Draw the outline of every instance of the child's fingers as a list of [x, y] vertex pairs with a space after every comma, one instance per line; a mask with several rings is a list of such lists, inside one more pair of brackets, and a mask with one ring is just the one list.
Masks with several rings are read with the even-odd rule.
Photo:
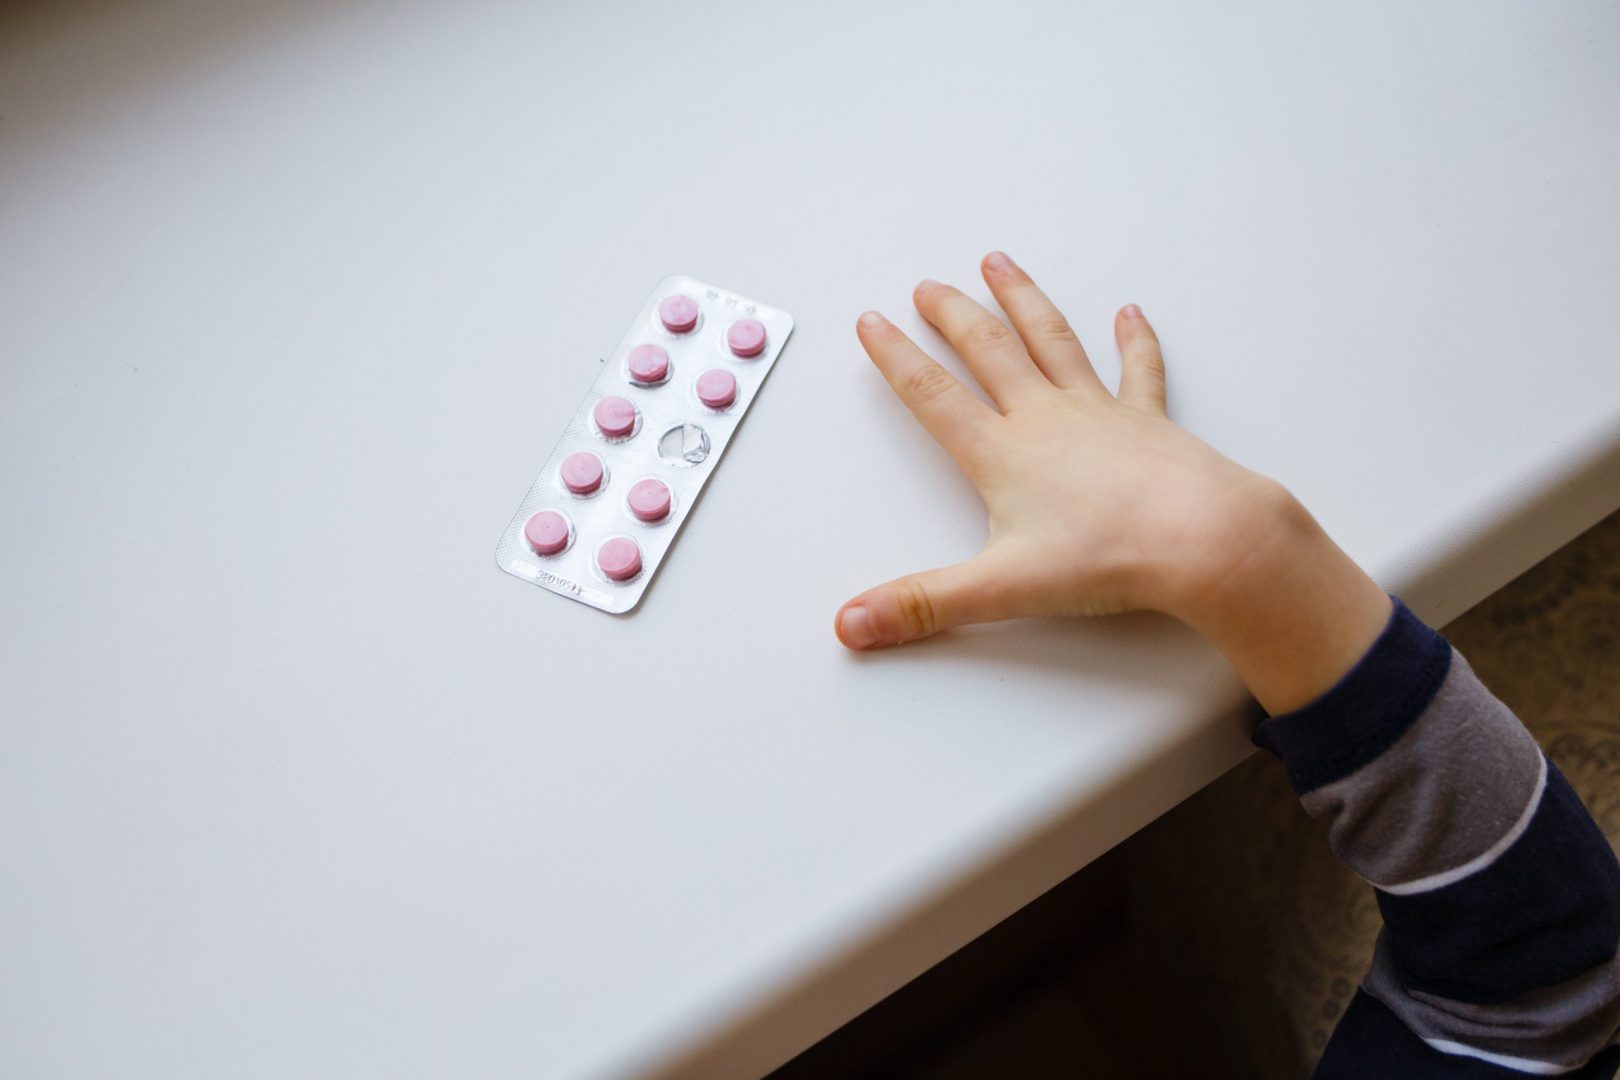
[[933, 438], [960, 463], [965, 465], [975, 447], [984, 445], [985, 429], [1000, 417], [909, 339], [904, 333], [875, 311], [868, 311], [857, 322], [857, 334], [868, 355], [901, 400]]
[[986, 556], [981, 555], [962, 564], [910, 575], [864, 592], [847, 603], [838, 614], [835, 625], [837, 636], [846, 647], [860, 650], [896, 645], [927, 637], [954, 626], [1012, 617], [1018, 613], [1007, 609], [1007, 601]]
[[1050, 384], [1031, 358], [1016, 334], [1003, 322], [957, 289], [932, 281], [924, 281], [917, 286], [913, 297], [917, 308], [950, 342], [991, 397], [1004, 410], [1050, 389]]
[[1152, 327], [1135, 304], [1127, 304], [1116, 316], [1115, 330], [1122, 361], [1122, 370], [1118, 397], [1121, 402], [1143, 410], [1166, 415], [1166, 374], [1159, 341]]
[[1032, 358], [1052, 383], [1066, 389], [1084, 388], [1107, 392], [1096, 374], [1082, 345], [1063, 315], [1031, 278], [1004, 253], [994, 251], [983, 260], [981, 271], [993, 294], [1019, 334]]

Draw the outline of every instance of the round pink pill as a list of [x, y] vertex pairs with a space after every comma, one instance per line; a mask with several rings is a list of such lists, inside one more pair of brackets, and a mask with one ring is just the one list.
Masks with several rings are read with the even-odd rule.
[[726, 338], [729, 347], [734, 354], [740, 357], [749, 358], [757, 356], [764, 350], [766, 343], [766, 329], [760, 321], [753, 319], [740, 319], [728, 328]]
[[644, 522], [655, 522], [663, 520], [670, 511], [672, 498], [671, 491], [667, 485], [657, 479], [647, 478], [639, 481], [632, 485], [627, 496], [628, 503], [635, 517]]
[[531, 549], [541, 555], [553, 555], [567, 548], [569, 540], [569, 526], [566, 518], [556, 511], [544, 510], [533, 515], [525, 525], [524, 536]]
[[614, 581], [624, 581], [634, 577], [640, 572], [642, 565], [640, 550], [634, 541], [626, 537], [615, 537], [602, 544], [597, 553], [597, 564], [605, 576]]
[[621, 438], [629, 435], [634, 431], [637, 415], [635, 406], [629, 401], [621, 397], [607, 396], [600, 400], [595, 407], [593, 415], [596, 425], [602, 434], [610, 438]]
[[652, 344], [641, 344], [631, 350], [627, 359], [627, 367], [631, 378], [638, 383], [651, 385], [663, 382], [669, 374], [669, 355], [662, 347]]
[[564, 459], [559, 471], [564, 484], [571, 492], [581, 495], [593, 493], [600, 487], [604, 477], [604, 470], [602, 462], [595, 454], [588, 452], [577, 452]]
[[706, 406], [712, 409], [723, 409], [728, 407], [735, 401], [737, 388], [736, 380], [730, 373], [722, 369], [711, 369], [700, 374], [694, 384], [698, 398]]
[[699, 310], [697, 303], [687, 295], [676, 294], [664, 298], [660, 303], [658, 309], [659, 318], [664, 327], [672, 333], [686, 333], [694, 329], [698, 322]]

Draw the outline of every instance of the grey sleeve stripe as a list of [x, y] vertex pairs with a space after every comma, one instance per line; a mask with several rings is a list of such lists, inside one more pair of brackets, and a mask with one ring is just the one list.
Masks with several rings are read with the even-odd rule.
[[1620, 1024], [1620, 956], [1565, 982], [1531, 991], [1504, 1002], [1488, 1004], [1463, 1003], [1423, 992], [1404, 989], [1389, 957], [1384, 934], [1380, 935], [1371, 967], [1363, 982], [1363, 988], [1390, 1009], [1414, 1033], [1442, 1052], [1488, 1060], [1522, 1072], [1549, 1075], [1576, 1070], [1613, 1041]]
[[1537, 812], [1545, 792], [1548, 775], [1548, 759], [1540, 754], [1538, 760], [1539, 769], [1532, 795], [1517, 821], [1486, 851], [1464, 863], [1448, 870], [1419, 879], [1390, 883], [1371, 881], [1376, 888], [1393, 895], [1412, 895], [1439, 889], [1487, 868], [1511, 847], [1529, 827]]
[[1347, 777], [1307, 793], [1301, 803], [1309, 815], [1331, 819], [1329, 838], [1333, 851], [1350, 868], [1373, 883], [1444, 884], [1446, 877], [1493, 851], [1521, 823], [1543, 784], [1545, 763], [1535, 741], [1511, 712], [1480, 683], [1465, 659], [1454, 651], [1450, 670], [1430, 705], [1383, 754]]

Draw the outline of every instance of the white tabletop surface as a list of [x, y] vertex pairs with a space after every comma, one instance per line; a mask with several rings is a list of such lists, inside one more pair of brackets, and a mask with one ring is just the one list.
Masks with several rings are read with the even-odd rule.
[[[972, 554], [985, 528], [977, 499], [872, 371], [851, 333], [858, 312], [878, 306], [935, 345], [908, 307], [913, 281], [930, 275], [974, 287], [978, 256], [1003, 246], [1050, 287], [1112, 380], [1111, 313], [1140, 302], [1167, 344], [1174, 417], [1222, 449], [1293, 486], [1354, 555], [1433, 620], [1449, 618], [1620, 503], [1620, 13], [1613, 3], [1362, 4], [1307, 13], [1297, 4], [576, 5], [387, 2], [240, 4], [8, 4], [0, 29], [0, 1074], [17, 1077], [749, 1075], [773, 1066], [982, 931], [1239, 760], [1248, 749], [1242, 692], [1216, 655], [1168, 620], [1034, 621], [966, 631], [885, 655], [848, 655], [830, 633], [837, 605], [869, 584]], [[799, 328], [638, 613], [615, 618], [528, 586], [495, 568], [495, 539], [645, 293], [667, 273], [686, 273], [792, 311]]]

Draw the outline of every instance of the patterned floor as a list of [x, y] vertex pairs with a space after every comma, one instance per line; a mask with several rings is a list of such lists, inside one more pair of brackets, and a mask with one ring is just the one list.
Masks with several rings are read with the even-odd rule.
[[[1258, 754], [1078, 875], [782, 1069], [781, 1080], [821, 1076], [900, 1076], [950, 1080], [984, 1077], [1230, 1077], [1288, 1080], [1307, 1076], [1368, 963], [1379, 920], [1370, 889], [1330, 857], [1323, 827], [1302, 815], [1275, 759]], [[1608, 518], [1444, 629], [1489, 687], [1520, 715], [1620, 847], [1620, 513]]]

